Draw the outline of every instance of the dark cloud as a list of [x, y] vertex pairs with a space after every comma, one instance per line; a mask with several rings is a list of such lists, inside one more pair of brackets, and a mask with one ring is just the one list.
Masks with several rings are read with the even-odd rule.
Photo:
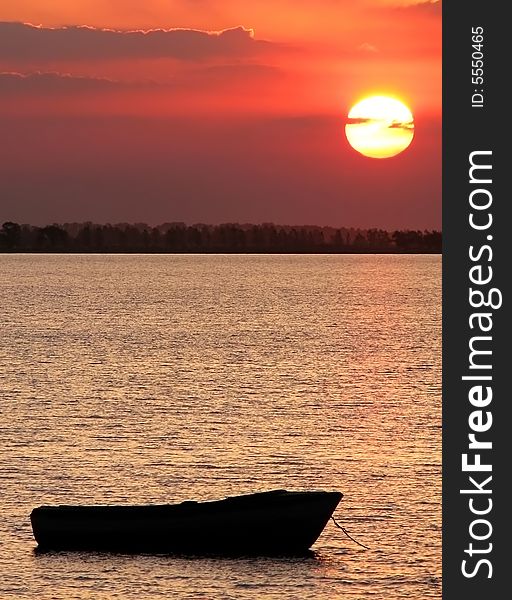
[[363, 124], [370, 123], [375, 120], [368, 118], [347, 118], [346, 123], [346, 124], [351, 125]]
[[[383, 119], [361, 118], [347, 118], [346, 124], [351, 125], [368, 124], [377, 122], [382, 123]], [[392, 121], [388, 126], [388, 128], [405, 129], [409, 130], [414, 128], [414, 122], [408, 122]]]
[[412, 122], [405, 122], [393, 121], [389, 126], [389, 128], [393, 128], [410, 130], [414, 129], [414, 123]]
[[121, 85], [125, 85], [120, 82], [104, 78], [83, 77], [51, 72], [44, 73], [40, 72], [26, 74], [16, 73], [5, 73], [0, 73], [0, 94], [4, 95], [9, 94], [28, 93], [32, 94], [49, 93], [84, 92], [98, 90], [110, 90], [115, 89]]
[[0, 22], [0, 60], [18, 63], [41, 64], [58, 61], [75, 61], [121, 59], [128, 58], [172, 58], [180, 60], [200, 60], [218, 57], [240, 58], [255, 55], [265, 51], [272, 45], [268, 42], [254, 39], [252, 30], [238, 27], [217, 32], [210, 32], [188, 29], [158, 29], [146, 31], [122, 31], [81, 26], [49, 28], [14, 22]]
[[191, 69], [165, 82], [145, 81], [123, 81], [99, 77], [79, 76], [66, 73], [52, 72], [33, 72], [29, 73], [7, 72], [0, 72], [0, 94], [4, 97], [11, 95], [21, 94], [32, 95], [36, 98], [43, 94], [53, 94], [80, 93], [122, 90], [138, 90], [183, 91], [201, 89], [213, 89], [225, 86], [238, 85], [250, 85], [263, 81], [267, 82], [272, 79], [281, 79], [281, 70], [270, 66], [254, 64], [238, 64], [234, 65], [220, 65]]

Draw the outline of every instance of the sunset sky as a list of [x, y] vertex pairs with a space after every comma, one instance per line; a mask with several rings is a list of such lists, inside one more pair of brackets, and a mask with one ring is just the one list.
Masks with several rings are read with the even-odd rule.
[[[38, 225], [76, 221], [115, 222], [257, 223], [312, 224], [338, 226], [429, 229], [441, 227], [441, 3], [383, 0], [9, 0], [0, 0], [0, 223], [7, 220]], [[358, 100], [373, 94], [397, 96], [414, 114], [415, 138], [405, 152], [388, 159], [368, 158], [351, 149], [344, 134], [347, 112]]]

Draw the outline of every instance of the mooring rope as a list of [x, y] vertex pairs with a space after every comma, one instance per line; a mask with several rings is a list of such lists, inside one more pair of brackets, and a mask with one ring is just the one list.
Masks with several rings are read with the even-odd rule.
[[336, 526], [344, 532], [347, 537], [360, 546], [368, 550], [370, 550], [370, 548], [359, 542], [351, 536], [345, 528], [339, 524], [337, 522], [334, 517], [335, 516], [331, 516], [331, 518]]

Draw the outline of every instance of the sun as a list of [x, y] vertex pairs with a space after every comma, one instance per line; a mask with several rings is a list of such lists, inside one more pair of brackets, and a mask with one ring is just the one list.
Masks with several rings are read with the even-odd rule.
[[356, 104], [349, 110], [345, 131], [348, 141], [353, 148], [364, 156], [380, 159], [393, 157], [404, 151], [411, 143], [414, 136], [414, 125], [413, 116], [409, 108], [402, 102], [392, 97], [378, 95], [365, 98]]

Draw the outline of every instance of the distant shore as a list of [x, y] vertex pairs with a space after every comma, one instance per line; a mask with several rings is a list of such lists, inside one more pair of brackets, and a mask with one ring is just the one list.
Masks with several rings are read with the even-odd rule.
[[7, 221], [0, 227], [0, 253], [60, 253], [171, 254], [381, 254], [439, 254], [442, 250], [442, 235], [440, 231], [398, 230], [392, 232], [380, 229], [366, 229], [276, 225], [271, 223], [259, 225], [230, 223], [218, 225], [167, 223], [154, 227], [144, 224], [112, 224], [76, 223], [54, 224], [41, 227]]

